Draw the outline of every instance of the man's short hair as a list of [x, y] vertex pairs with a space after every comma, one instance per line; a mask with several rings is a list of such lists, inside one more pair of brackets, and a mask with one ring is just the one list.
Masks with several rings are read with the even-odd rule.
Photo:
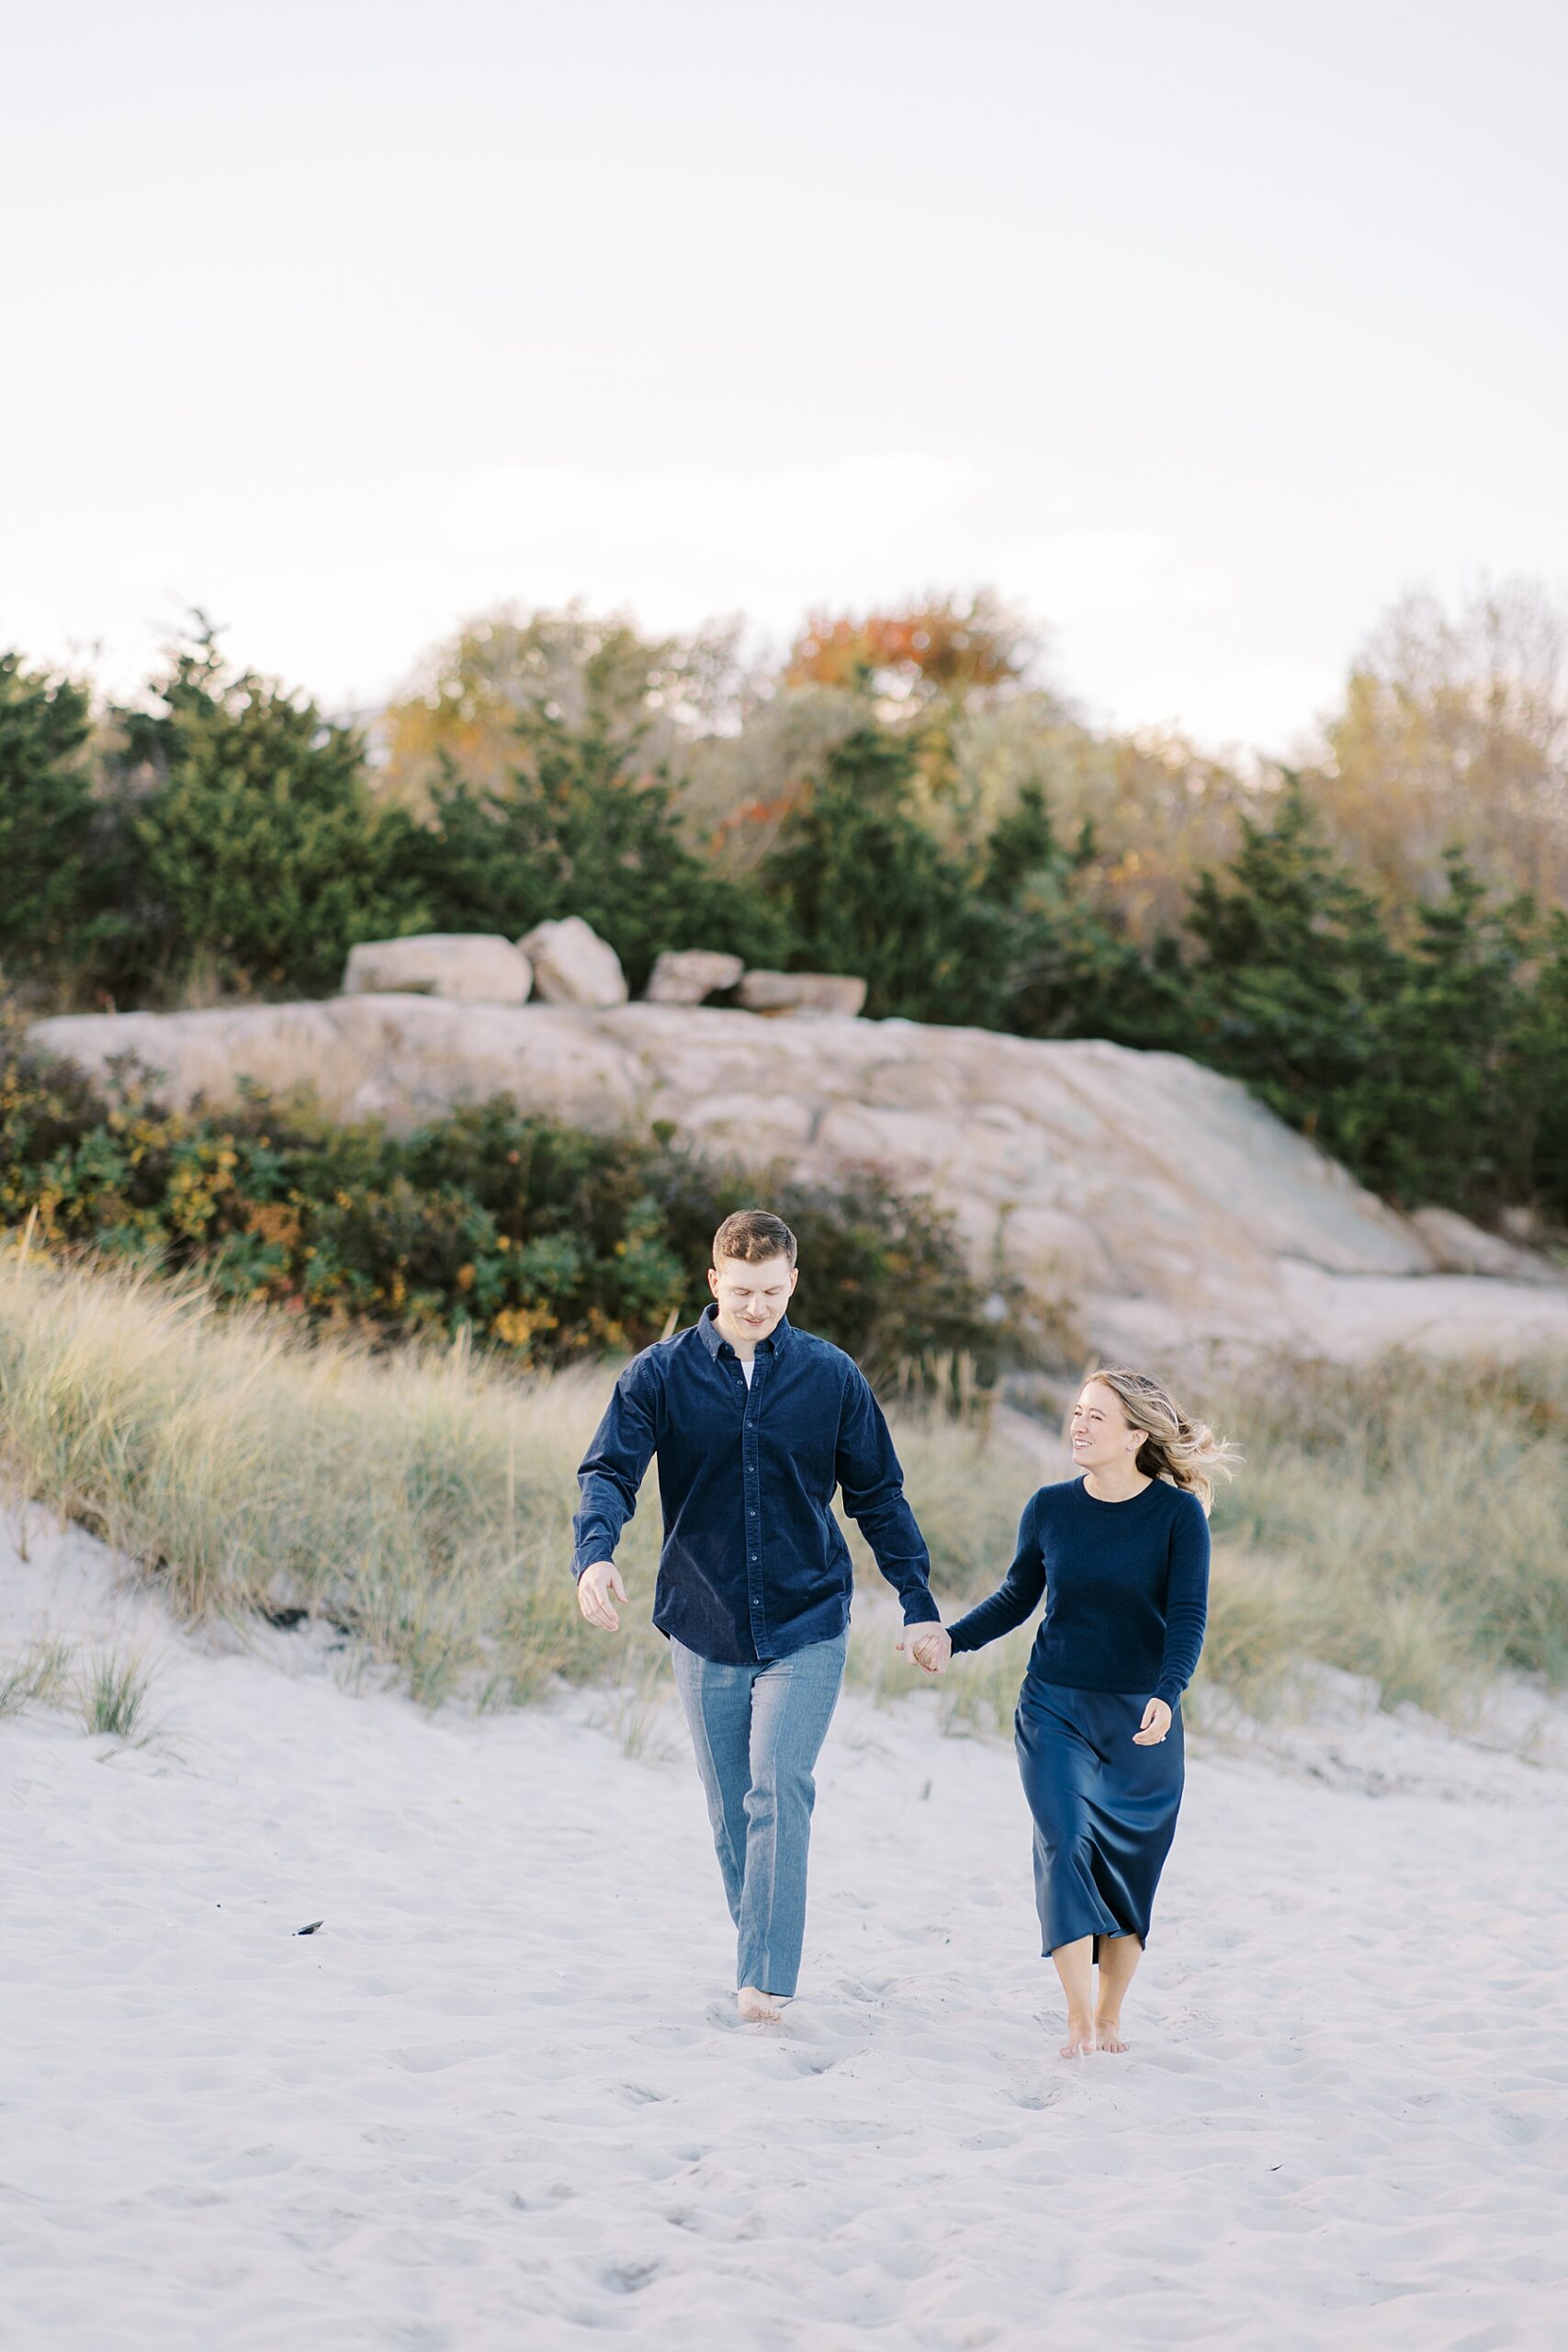
[[713, 1258], [716, 1268], [722, 1258], [750, 1263], [761, 1263], [778, 1255], [784, 1255], [792, 1267], [796, 1263], [797, 1247], [794, 1234], [780, 1217], [762, 1210], [750, 1209], [734, 1212], [722, 1222], [713, 1240]]

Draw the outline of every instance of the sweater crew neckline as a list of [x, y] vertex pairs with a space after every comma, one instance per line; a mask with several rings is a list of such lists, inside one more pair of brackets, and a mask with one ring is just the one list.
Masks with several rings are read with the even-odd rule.
[[1087, 1474], [1079, 1474], [1076, 1482], [1080, 1498], [1097, 1510], [1124, 1510], [1143, 1503], [1149, 1493], [1165, 1482], [1157, 1478], [1150, 1478], [1138, 1492], [1119, 1501], [1113, 1501], [1093, 1495], [1087, 1487]]

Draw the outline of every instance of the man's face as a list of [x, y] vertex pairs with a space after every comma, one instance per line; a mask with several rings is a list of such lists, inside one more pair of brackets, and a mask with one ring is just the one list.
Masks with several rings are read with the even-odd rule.
[[708, 1272], [709, 1286], [718, 1306], [717, 1320], [722, 1334], [732, 1340], [738, 1335], [754, 1343], [769, 1337], [784, 1316], [799, 1273], [782, 1252], [767, 1260], [755, 1262], [724, 1257]]

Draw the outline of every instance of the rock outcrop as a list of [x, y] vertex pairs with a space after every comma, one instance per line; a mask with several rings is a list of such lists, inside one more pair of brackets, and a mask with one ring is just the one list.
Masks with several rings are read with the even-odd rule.
[[538, 924], [516, 944], [532, 966], [536, 993], [547, 1004], [607, 1009], [626, 1003], [629, 993], [619, 959], [614, 948], [581, 917], [574, 916]]
[[763, 1015], [803, 1014], [858, 1017], [863, 1006], [868, 987], [865, 979], [836, 975], [787, 973], [759, 969], [746, 971], [739, 984], [738, 1001], [743, 1009]]
[[503, 1091], [527, 1109], [601, 1130], [662, 1118], [715, 1150], [812, 1175], [872, 1162], [907, 1189], [927, 1191], [953, 1211], [981, 1278], [1014, 1281], [1040, 1309], [1068, 1306], [1089, 1346], [1138, 1359], [1208, 1340], [1280, 1345], [1348, 1357], [1396, 1344], [1512, 1351], [1568, 1345], [1568, 1281], [1549, 1261], [1513, 1250], [1497, 1274], [1450, 1273], [1466, 1234], [1472, 1265], [1487, 1262], [1488, 1238], [1450, 1218], [1433, 1234], [1382, 1204], [1232, 1081], [1181, 1057], [1092, 1042], [1043, 1042], [900, 1022], [764, 1020], [744, 1011], [631, 1004], [606, 1012], [552, 1006], [460, 1006], [414, 995], [182, 1013], [70, 1016], [38, 1023], [35, 1042], [99, 1072], [127, 1052], [166, 1074], [174, 1096], [231, 1097], [243, 1075], [279, 1091], [307, 1083], [332, 1115], [378, 1114], [403, 1125]]
[[344, 994], [402, 992], [425, 994], [453, 1001], [520, 1005], [529, 998], [533, 975], [528, 958], [504, 936], [481, 934], [419, 934], [356, 944], [349, 952], [342, 985]]
[[741, 978], [744, 968], [741, 957], [718, 951], [694, 950], [663, 952], [657, 958], [645, 992], [647, 1002], [674, 1005], [697, 1005], [715, 994], [733, 989]]

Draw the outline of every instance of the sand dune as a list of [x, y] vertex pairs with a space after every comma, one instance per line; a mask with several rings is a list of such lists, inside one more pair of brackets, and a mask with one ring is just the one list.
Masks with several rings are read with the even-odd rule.
[[699, 1795], [671, 1716], [642, 1758], [624, 1754], [602, 1694], [479, 1722], [338, 1688], [333, 1655], [312, 1636], [272, 1636], [250, 1654], [177, 1633], [149, 1600], [117, 1593], [99, 1547], [33, 1520], [28, 1562], [0, 1566], [6, 1650], [43, 1623], [83, 1642], [116, 1627], [160, 1658], [152, 1744], [121, 1747], [47, 1712], [0, 1724], [7, 1775], [3, 1956], [7, 2062], [0, 2132], [0, 2305], [13, 2352], [276, 2352], [285, 2345], [435, 2352], [585, 2344], [953, 2352], [1030, 2346], [1404, 2346], [1416, 2352], [1524, 2352], [1561, 2342], [1568, 2143], [1568, 1770], [1561, 1744], [1536, 1765], [1345, 1703], [1269, 1754], [1195, 1741], [1188, 1802], [1122, 2060], [1056, 2061], [1051, 1974], [1036, 1955], [1023, 1805], [1005, 1747], [941, 1737], [927, 1696], [888, 1712], [847, 1701], [823, 1758], [811, 1948], [802, 1997], [780, 2030], [739, 2029], [728, 2000], [728, 1940]]

